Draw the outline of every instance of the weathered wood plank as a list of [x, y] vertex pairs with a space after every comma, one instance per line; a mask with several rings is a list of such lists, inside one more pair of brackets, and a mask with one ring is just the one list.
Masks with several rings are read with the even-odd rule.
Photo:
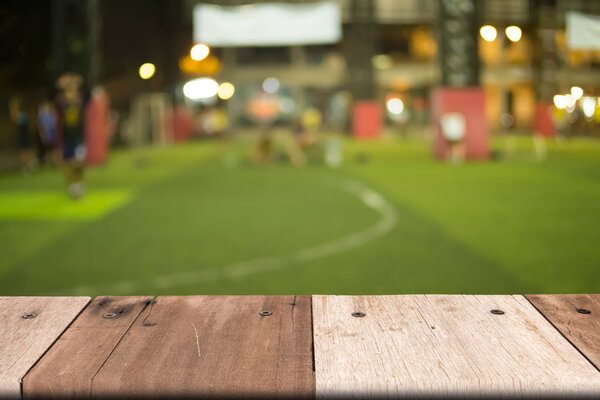
[[[197, 396], [286, 396], [309, 397], [314, 395], [314, 375], [312, 367], [311, 312], [309, 296], [190, 296], [186, 297], [159, 297], [139, 317], [94, 378], [92, 392], [93, 396], [152, 397]], [[270, 311], [272, 315], [260, 316], [262, 310]]]
[[[600, 373], [565, 340], [523, 296], [470, 296], [414, 295], [407, 296], [313, 296], [313, 316], [317, 397], [342, 396], [472, 396], [597, 396], [600, 392]], [[492, 308], [504, 311], [502, 315], [491, 314]], [[367, 314], [362, 317], [350, 316], [354, 311]]]
[[26, 373], [47, 350], [86, 305], [90, 301], [90, 297], [0, 297], [0, 398], [21, 398], [21, 380]]
[[528, 300], [574, 345], [600, 370], [600, 294], [570, 294], [568, 295], [527, 295]]
[[137, 297], [98, 297], [89, 305], [32, 370], [23, 378], [23, 398], [84, 398], [90, 396], [93, 378], [138, 316], [151, 301], [153, 297], [143, 296]]

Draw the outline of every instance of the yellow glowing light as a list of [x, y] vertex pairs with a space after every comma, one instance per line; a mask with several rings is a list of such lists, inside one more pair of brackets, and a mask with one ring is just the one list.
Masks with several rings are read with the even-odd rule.
[[491, 42], [495, 40], [497, 36], [497, 32], [496, 28], [490, 25], [485, 25], [480, 28], [480, 34], [483, 39], [489, 42]]
[[224, 82], [219, 85], [219, 86], [217, 94], [220, 99], [225, 100], [229, 99], [233, 96], [235, 92], [235, 88], [234, 85], [228, 82]]
[[572, 88], [571, 86], [571, 95], [576, 99], [574, 100], [578, 100], [581, 98], [583, 94], [583, 90], [582, 88], [577, 86], [573, 86]]
[[514, 42], [518, 42], [521, 39], [522, 35], [522, 29], [517, 26], [508, 26], [505, 30], [506, 35], [510, 41]]
[[210, 49], [207, 45], [203, 44], [196, 44], [191, 48], [190, 55], [193, 60], [198, 61], [205, 59], [209, 54], [210, 53]]
[[139, 68], [139, 75], [143, 80], [150, 79], [155, 73], [156, 69], [153, 63], [143, 63]]

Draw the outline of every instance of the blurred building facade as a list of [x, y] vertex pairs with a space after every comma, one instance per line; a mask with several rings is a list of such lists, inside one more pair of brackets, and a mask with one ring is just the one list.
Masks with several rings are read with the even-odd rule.
[[[4, 104], [0, 119], [0, 149], [12, 149], [17, 141], [11, 131], [7, 104], [9, 97], [17, 94], [28, 98], [33, 113], [37, 103], [54, 85], [54, 78], [65, 69], [80, 69], [90, 85], [101, 84], [110, 96], [112, 108], [120, 112], [119, 122], [134, 121], [139, 116], [134, 115], [144, 102], [135, 99], [150, 93], [168, 93], [170, 105], [184, 104], [183, 83], [204, 75], [235, 84], [235, 95], [218, 106], [227, 108], [231, 127], [255, 123], [248, 115], [249, 105], [267, 76], [279, 80], [279, 122], [287, 124], [301, 120], [303, 111], [316, 108], [322, 111], [324, 124], [332, 129], [347, 132], [350, 124], [350, 105], [352, 100], [371, 99], [384, 104], [391, 96], [402, 100], [391, 111], [402, 111], [395, 116], [388, 108], [386, 122], [395, 129], [410, 130], [411, 125], [426, 126], [428, 122], [429, 92], [443, 83], [442, 57], [441, 0], [335, 0], [340, 7], [343, 34], [340, 43], [321, 45], [260, 47], [216, 47], [211, 49], [214, 65], [208, 70], [189, 73], [182, 62], [193, 44], [193, 9], [203, 3], [231, 6], [270, 2], [265, 0], [129, 0], [54, 0], [42, 3], [13, 1], [0, 4], [1, 32], [0, 44], [6, 49], [4, 62], [0, 72], [0, 101]], [[572, 86], [581, 86], [586, 96], [600, 97], [600, 50], [568, 50], [565, 29], [566, 12], [574, 11], [600, 16], [600, 2], [585, 0], [477, 0], [477, 26], [494, 26], [496, 33], [494, 40], [486, 40], [477, 32], [473, 32], [478, 57], [477, 80], [485, 90], [487, 119], [492, 130], [532, 131], [535, 124], [536, 108], [540, 101], [551, 104], [553, 95], [569, 92]], [[143, 80], [138, 76], [138, 67], [146, 61], [157, 65], [153, 79]], [[573, 124], [572, 131], [586, 133], [597, 130], [598, 119]], [[523, 34], [517, 41], [510, 40], [504, 32], [508, 26], [518, 26]], [[314, 0], [290, 0], [285, 3], [310, 3]]]
[[[368, 97], [383, 100], [391, 94], [401, 96], [409, 112], [422, 107], [421, 101], [427, 101], [429, 90], [443, 83], [440, 62], [440, 0], [339, 0], [343, 21], [343, 38], [340, 44], [321, 46], [218, 48], [213, 50], [224, 60], [221, 78], [239, 84], [257, 84], [268, 76], [278, 77], [283, 87], [290, 88], [298, 110], [310, 103], [325, 109], [331, 106], [330, 99], [336, 93], [346, 91], [355, 98]], [[486, 93], [488, 121], [492, 130], [506, 129], [531, 130], [534, 124], [536, 103], [539, 99], [550, 103], [554, 94], [566, 92], [574, 85], [581, 86], [588, 95], [600, 95], [600, 51], [571, 51], [566, 48], [565, 17], [568, 10], [600, 15], [600, 2], [581, 0], [487, 0], [476, 2], [479, 25], [492, 25], [497, 31], [497, 37], [489, 42], [476, 33], [480, 63], [480, 82]], [[227, 6], [249, 4], [247, 0], [231, 0], [209, 1], [185, 0], [184, 15], [191, 19], [193, 7], [200, 3], [212, 3]], [[509, 26], [518, 26], [522, 32], [520, 39], [514, 42], [507, 37], [504, 29]], [[232, 115], [239, 115], [242, 107], [232, 98]], [[296, 0], [295, 3], [307, 3], [311, 0]]]

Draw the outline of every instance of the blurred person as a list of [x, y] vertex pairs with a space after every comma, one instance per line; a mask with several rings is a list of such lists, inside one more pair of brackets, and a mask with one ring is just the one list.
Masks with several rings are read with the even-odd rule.
[[348, 115], [350, 107], [351, 101], [351, 94], [346, 91], [341, 91], [336, 93], [331, 97], [330, 110], [330, 123], [334, 126], [336, 130], [341, 131], [347, 131], [349, 128], [349, 119]]
[[273, 157], [273, 139], [271, 133], [267, 130], [262, 132], [256, 145], [254, 151], [253, 157], [255, 162], [266, 163], [272, 161]]
[[557, 135], [561, 137], [566, 137], [567, 132], [568, 128], [568, 115], [567, 110], [556, 107], [554, 107], [552, 115], [552, 120], [556, 128]]
[[227, 113], [222, 108], [218, 107], [209, 107], [202, 112], [202, 131], [207, 135], [213, 137], [223, 138], [227, 129], [228, 125]]
[[302, 123], [305, 130], [307, 134], [313, 135], [319, 132], [322, 122], [322, 115], [321, 111], [314, 107], [309, 107], [303, 112], [302, 117]]
[[200, 114], [202, 131], [203, 134], [209, 137], [213, 137], [217, 132], [216, 121], [215, 117], [214, 108], [210, 107], [206, 107]]
[[255, 147], [253, 157], [255, 161], [262, 162], [269, 162], [273, 160], [273, 138], [272, 127], [279, 114], [279, 106], [276, 99], [272, 94], [261, 92], [253, 97], [248, 104], [248, 112], [258, 123], [260, 130], [260, 135]]
[[9, 108], [11, 119], [16, 124], [17, 141], [22, 172], [27, 173], [33, 171], [37, 166], [37, 164], [32, 150], [29, 123], [29, 117], [23, 106], [23, 100], [19, 97], [13, 97], [9, 103]]
[[228, 127], [229, 125], [227, 112], [221, 107], [216, 107], [213, 112], [214, 125], [217, 135], [221, 138], [225, 138], [227, 134]]
[[464, 140], [466, 131], [466, 123], [464, 115], [458, 112], [451, 112], [441, 115], [440, 122], [443, 135], [450, 145], [449, 160], [454, 163], [461, 163], [465, 161], [466, 151]]
[[293, 140], [289, 143], [288, 150], [289, 158], [293, 165], [303, 165], [306, 161], [306, 156], [303, 149], [301, 144], [303, 135], [305, 134], [305, 130], [300, 120], [295, 120], [293, 123], [293, 127], [292, 131], [293, 135]]
[[325, 142], [325, 163], [330, 167], [335, 168], [341, 166], [343, 159], [343, 151], [342, 153], [343, 145], [343, 141], [338, 136], [330, 135]]
[[309, 107], [302, 113], [301, 120], [301, 128], [300, 133], [296, 135], [297, 146], [306, 159], [309, 154], [315, 147], [318, 142], [318, 133], [319, 133], [322, 121], [322, 113], [317, 108]]
[[84, 174], [84, 165], [86, 153], [84, 133], [84, 112], [87, 99], [82, 89], [83, 82], [83, 78], [79, 75], [75, 73], [65, 73], [57, 80], [57, 86], [60, 91], [56, 101], [57, 112], [59, 123], [59, 134], [61, 139], [62, 151], [62, 156], [66, 179], [68, 187], [68, 194], [74, 199], [80, 199], [84, 194], [83, 176]]
[[38, 151], [38, 156], [41, 163], [49, 162], [53, 164], [55, 160], [55, 156], [54, 152], [57, 136], [57, 129], [58, 117], [53, 103], [47, 99], [45, 99], [39, 104], [37, 117], [38, 123], [38, 135], [40, 143]]

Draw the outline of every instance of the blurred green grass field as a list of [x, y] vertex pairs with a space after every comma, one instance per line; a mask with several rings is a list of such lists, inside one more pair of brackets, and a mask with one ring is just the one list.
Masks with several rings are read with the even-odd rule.
[[[345, 142], [345, 164], [336, 170], [323, 166], [257, 165], [243, 161], [244, 145], [230, 146], [220, 143], [191, 143], [161, 148], [147, 148], [114, 152], [106, 166], [90, 169], [85, 176], [89, 194], [78, 203], [67, 199], [60, 170], [45, 170], [29, 176], [14, 174], [0, 176], [0, 295], [90, 294], [306, 294], [487, 293], [599, 292], [600, 277], [600, 141], [577, 139], [560, 143], [548, 142], [548, 158], [541, 162], [534, 161], [531, 138], [495, 138], [494, 149], [505, 156], [495, 161], [452, 165], [432, 161], [428, 144], [420, 140], [389, 139], [377, 142]], [[390, 230], [364, 241], [354, 240], [377, 225], [382, 216], [359, 197], [342, 188], [348, 180], [366, 185], [392, 205], [396, 218]], [[507, 139], [512, 141], [513, 154], [504, 154]], [[343, 237], [348, 245], [329, 251]]]

